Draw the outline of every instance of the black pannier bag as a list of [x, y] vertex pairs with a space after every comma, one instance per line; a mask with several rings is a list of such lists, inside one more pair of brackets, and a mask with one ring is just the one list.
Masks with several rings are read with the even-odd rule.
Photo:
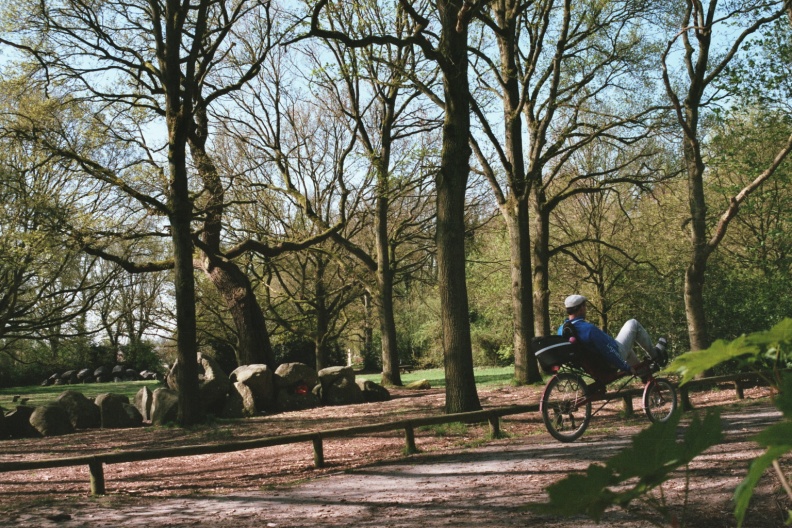
[[547, 374], [554, 374], [560, 366], [564, 364], [574, 364], [579, 348], [576, 343], [570, 342], [570, 338], [566, 336], [551, 335], [553, 336], [536, 337], [531, 340], [531, 349], [538, 361], [543, 371]]

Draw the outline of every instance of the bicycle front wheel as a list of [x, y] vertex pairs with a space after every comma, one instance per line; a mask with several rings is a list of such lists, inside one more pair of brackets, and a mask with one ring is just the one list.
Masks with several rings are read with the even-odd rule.
[[677, 406], [676, 390], [672, 384], [667, 380], [663, 378], [657, 378], [647, 383], [643, 395], [643, 401], [644, 411], [651, 422], [666, 422], [676, 410]]
[[580, 376], [568, 373], [560, 373], [552, 377], [545, 387], [540, 405], [543, 421], [548, 431], [553, 437], [562, 442], [572, 442], [581, 436], [588, 426], [591, 416], [591, 403], [588, 399], [588, 390], [584, 381]]

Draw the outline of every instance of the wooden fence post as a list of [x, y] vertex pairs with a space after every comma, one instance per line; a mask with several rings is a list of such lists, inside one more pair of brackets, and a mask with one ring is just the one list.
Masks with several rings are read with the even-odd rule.
[[736, 394], [737, 398], [741, 400], [744, 399], [744, 389], [742, 383], [740, 379], [736, 379], [735, 382], [735, 386]]
[[404, 427], [405, 431], [405, 452], [408, 454], [414, 454], [419, 453], [415, 443], [415, 439], [414, 430], [412, 424], [408, 422]]
[[99, 459], [95, 459], [89, 463], [90, 481], [90, 489], [91, 495], [106, 495], [105, 482], [103, 471], [103, 462]]
[[313, 436], [312, 440], [314, 451], [314, 464], [315, 468], [319, 469], [323, 468], [325, 464], [324, 462], [323, 445], [322, 438], [321, 434], [318, 433]]
[[684, 412], [687, 412], [693, 409], [693, 407], [690, 401], [689, 394], [689, 390], [687, 385], [680, 387], [681, 410]]
[[501, 434], [499, 420], [499, 416], [494, 413], [489, 413], [488, 420], [490, 428], [490, 434], [493, 439], [501, 438]]
[[625, 418], [632, 417], [634, 413], [633, 401], [632, 396], [623, 396], [623, 414]]

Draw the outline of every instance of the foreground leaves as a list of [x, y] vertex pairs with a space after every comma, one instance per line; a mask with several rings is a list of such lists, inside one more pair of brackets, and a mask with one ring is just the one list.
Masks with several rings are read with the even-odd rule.
[[563, 516], [570, 516], [583, 514], [599, 522], [606, 509], [614, 504], [625, 508], [634, 500], [641, 497], [666, 481], [670, 473], [681, 467], [686, 466], [704, 450], [722, 441], [723, 437], [720, 424], [720, 414], [716, 411], [708, 411], [702, 420], [697, 415], [686, 428], [681, 442], [676, 440], [680, 414], [676, 413], [666, 423], [655, 423], [635, 436], [630, 447], [608, 460], [604, 466], [597, 464], [590, 465], [585, 474], [570, 475], [547, 489], [550, 499], [548, 503], [528, 505], [528, 509], [539, 513]]
[[684, 384], [719, 364], [736, 359], [741, 359], [750, 364], [754, 364], [760, 361], [768, 360], [777, 366], [786, 353], [792, 350], [792, 319], [787, 318], [783, 320], [768, 331], [755, 333], [742, 336], [730, 342], [719, 340], [706, 350], [685, 353], [674, 359], [664, 372], [669, 373], [675, 373], [681, 376], [680, 385]]

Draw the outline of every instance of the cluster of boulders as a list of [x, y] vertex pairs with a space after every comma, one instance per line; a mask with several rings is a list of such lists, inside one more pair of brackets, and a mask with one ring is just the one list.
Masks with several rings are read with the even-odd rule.
[[[390, 395], [386, 388], [366, 380], [357, 381], [352, 367], [332, 367], [317, 371], [301, 363], [282, 364], [274, 372], [265, 365], [247, 365], [237, 368], [228, 377], [211, 357], [198, 355], [200, 400], [206, 413], [231, 418], [251, 417], [269, 412], [281, 412], [307, 409], [323, 405], [342, 405], [389, 400]], [[71, 433], [78, 429], [139, 427], [146, 423], [161, 425], [176, 421], [178, 410], [178, 380], [180, 367], [178, 361], [171, 369], [166, 378], [167, 387], [161, 387], [151, 391], [149, 387], [142, 387], [131, 403], [127, 396], [109, 393], [101, 394], [93, 400], [74, 390], [66, 390], [52, 403], [37, 407], [18, 405], [15, 410], [7, 413], [0, 411], [0, 439], [59, 435]]]
[[124, 395], [108, 393], [101, 394], [93, 400], [76, 391], [68, 390], [60, 394], [56, 401], [37, 407], [18, 405], [15, 410], [8, 413], [0, 412], [0, 439], [46, 436], [53, 436], [71, 433], [78, 429], [99, 428], [118, 428], [137, 427], [143, 425], [143, 417], [136, 405], [131, 404], [128, 397]]
[[[282, 412], [307, 409], [323, 405], [344, 405], [389, 400], [390, 395], [387, 389], [373, 382], [365, 380], [357, 381], [352, 367], [330, 367], [317, 371], [302, 363], [286, 363], [279, 366], [274, 372], [264, 364], [245, 365], [237, 368], [228, 377], [211, 357], [199, 355], [199, 388], [205, 412], [231, 418], [254, 416], [267, 412]], [[171, 369], [166, 378], [168, 387], [174, 391], [178, 390], [178, 374], [180, 367], [178, 361]]]
[[40, 383], [43, 386], [94, 383], [117, 382], [126, 381], [153, 380], [159, 379], [160, 376], [155, 372], [148, 370], [138, 372], [132, 369], [127, 368], [122, 365], [117, 365], [111, 368], [106, 366], [101, 366], [93, 370], [88, 368], [69, 370], [62, 373], [55, 373]]

